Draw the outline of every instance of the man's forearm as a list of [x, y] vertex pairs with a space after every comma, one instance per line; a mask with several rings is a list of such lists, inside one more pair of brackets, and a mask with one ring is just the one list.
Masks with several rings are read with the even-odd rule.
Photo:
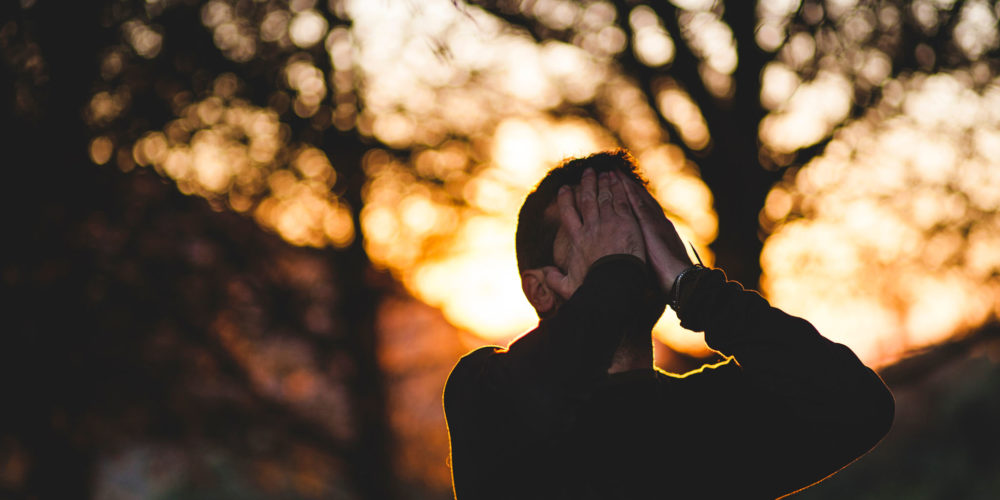
[[737, 282], [728, 282], [720, 270], [702, 270], [681, 283], [679, 313], [683, 327], [704, 332], [710, 347], [735, 358], [740, 367], [741, 389], [732, 404], [743, 413], [737, 417], [744, 425], [732, 441], [738, 448], [731, 468], [742, 472], [747, 490], [779, 495], [805, 487], [833, 473], [870, 449], [888, 432], [894, 413], [893, 397], [876, 374], [862, 364], [848, 348], [822, 337], [810, 323], [772, 307], [756, 293], [745, 291]]
[[682, 326], [697, 331], [704, 331], [709, 346], [725, 354], [734, 356], [747, 374], [771, 377], [775, 383], [780, 383], [780, 379], [787, 379], [791, 386], [806, 385], [810, 391], [839, 392], [857, 384], [867, 387], [880, 395], [885, 393], [884, 385], [858, 359], [849, 349], [826, 339], [806, 320], [792, 316], [770, 305], [755, 292], [747, 291], [737, 282], [727, 281], [722, 270], [705, 269], [697, 271], [680, 284], [678, 311]]

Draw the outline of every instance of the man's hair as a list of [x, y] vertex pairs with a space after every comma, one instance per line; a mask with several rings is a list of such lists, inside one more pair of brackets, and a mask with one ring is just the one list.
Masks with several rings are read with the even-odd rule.
[[516, 253], [519, 272], [554, 265], [553, 246], [560, 224], [558, 219], [546, 219], [544, 215], [546, 208], [555, 201], [560, 187], [564, 185], [576, 185], [580, 183], [583, 172], [589, 167], [597, 173], [616, 170], [645, 186], [646, 182], [639, 172], [635, 160], [629, 152], [620, 149], [613, 151], [601, 152], [586, 157], [568, 159], [549, 171], [546, 175], [526, 198], [519, 212], [516, 233]]

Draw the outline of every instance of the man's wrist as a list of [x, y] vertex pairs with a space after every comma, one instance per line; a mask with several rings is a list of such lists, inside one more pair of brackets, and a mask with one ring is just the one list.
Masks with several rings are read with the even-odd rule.
[[660, 273], [661, 277], [660, 279], [664, 291], [665, 291], [669, 294], [673, 294], [673, 287], [676, 282], [679, 275], [693, 266], [693, 263], [689, 262], [678, 262], [668, 267], [664, 265], [664, 270]]
[[669, 303], [672, 309], [679, 311], [681, 304], [681, 287], [685, 284], [685, 279], [695, 274], [701, 270], [707, 269], [706, 267], [700, 264], [693, 264], [685, 268], [676, 275], [668, 292], [669, 299]]

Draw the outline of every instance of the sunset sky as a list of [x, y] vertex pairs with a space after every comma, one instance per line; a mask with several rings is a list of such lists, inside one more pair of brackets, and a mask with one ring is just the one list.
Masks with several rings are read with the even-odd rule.
[[[419, 151], [407, 161], [375, 147], [365, 157], [364, 207], [349, 207], [330, 191], [337, 181], [338, 153], [288, 141], [275, 110], [235, 98], [233, 76], [217, 76], [214, 95], [176, 106], [177, 119], [162, 129], [149, 130], [132, 148], [134, 162], [173, 178], [182, 191], [222, 201], [297, 245], [343, 247], [361, 234], [372, 261], [392, 271], [416, 297], [441, 309], [452, 324], [472, 332], [483, 343], [506, 343], [538, 321], [519, 289], [513, 246], [516, 211], [528, 190], [560, 159], [621, 146], [633, 151], [666, 211], [709, 264], [718, 227], [711, 193], [700, 178], [698, 160], [683, 153], [714, 146], [698, 106], [680, 86], [664, 85], [652, 110], [612, 60], [626, 45], [611, 4], [538, 0], [532, 11], [553, 28], [573, 26], [581, 33], [580, 43], [536, 42], [477, 7], [445, 1], [344, 1], [333, 8], [354, 24], [331, 29], [315, 1], [299, 0], [266, 16], [259, 26], [261, 40], [307, 49], [322, 43], [334, 69], [326, 76], [305, 57], [290, 57], [283, 71], [293, 110], [300, 117], [324, 116], [338, 127], [354, 126], [391, 148]], [[760, 124], [760, 139], [766, 150], [785, 155], [834, 135], [821, 155], [774, 187], [759, 218], [765, 235], [761, 292], [777, 306], [812, 320], [828, 337], [847, 344], [876, 365], [979, 324], [997, 313], [1000, 289], [992, 277], [1000, 267], [1000, 82], [983, 66], [936, 74], [913, 74], [890, 80], [886, 55], [871, 48], [846, 53], [860, 76], [848, 75], [834, 58], [806, 83], [794, 67], [821, 51], [815, 39], [801, 32], [792, 36], [762, 74], [761, 102], [770, 112]], [[738, 62], [732, 33], [709, 1], [674, 2], [685, 9], [684, 35], [705, 60], [708, 85], [725, 94]], [[254, 46], [240, 28], [246, 24], [227, 2], [212, 0], [202, 10], [202, 23], [213, 32], [217, 46], [236, 62], [253, 56]], [[652, 67], [671, 63], [675, 43], [649, 8], [640, 5], [629, 12], [637, 58]], [[984, 2], [970, 2], [955, 30], [960, 48], [973, 55], [997, 46], [996, 12]], [[774, 44], [798, 1], [763, 2], [758, 45]], [[830, 2], [828, 16], [845, 19], [847, 37], [861, 38], [894, 14], [883, 9], [880, 19], [852, 15], [852, 1]], [[683, 352], [705, 354], [701, 336], [680, 330], [669, 310], [656, 329], [657, 338]], [[848, 119], [855, 83], [883, 88], [879, 104], [860, 119]], [[160, 36], [137, 22], [126, 28], [136, 53], [155, 58]], [[90, 104], [93, 121], [114, 115], [119, 96], [99, 91]], [[598, 121], [556, 111], [587, 102], [599, 107], [606, 119]], [[96, 163], [111, 161], [111, 140], [98, 135], [90, 145]], [[680, 133], [662, 142], [655, 115], [660, 112]], [[352, 227], [351, 210], [360, 210], [361, 228]], [[364, 107], [345, 96], [356, 90]]]
[[[1000, 0], [97, 0], [91, 3], [18, 0], [0, 10], [0, 92], [5, 98], [5, 254], [0, 279], [12, 300], [0, 355], [0, 490], [30, 498], [398, 498], [436, 500], [453, 497], [442, 389], [460, 356], [482, 345], [507, 345], [539, 322], [520, 288], [514, 244], [517, 211], [531, 189], [562, 160], [620, 147], [633, 153], [664, 211], [703, 261], [758, 291], [776, 307], [811, 321], [824, 336], [847, 345], [881, 376], [896, 398], [896, 427], [868, 457], [801, 496], [805, 498], [850, 498], [856, 490], [887, 498], [963, 498], [998, 489], [996, 436], [1000, 306]], [[654, 331], [658, 367], [682, 373], [719, 360], [699, 334], [683, 330], [669, 307]]]

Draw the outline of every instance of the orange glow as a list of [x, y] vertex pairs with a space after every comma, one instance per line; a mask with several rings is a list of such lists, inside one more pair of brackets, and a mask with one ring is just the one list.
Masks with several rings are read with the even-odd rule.
[[247, 24], [246, 20], [237, 17], [232, 6], [222, 0], [211, 0], [202, 9], [202, 23], [213, 32], [213, 39], [216, 45], [225, 56], [237, 62], [246, 62], [253, 58], [257, 51], [257, 43], [256, 32]]
[[962, 75], [941, 74], [930, 77], [919, 75], [901, 83], [906, 87], [897, 109], [888, 108], [892, 117], [882, 121], [862, 120], [845, 127], [822, 155], [803, 168], [793, 180], [777, 186], [768, 197], [762, 216], [766, 226], [777, 227], [765, 243], [761, 261], [764, 272], [762, 287], [777, 306], [811, 319], [826, 336], [851, 346], [866, 362], [887, 363], [911, 350], [944, 340], [960, 330], [976, 327], [998, 313], [1000, 294], [994, 278], [1000, 267], [996, 244], [1000, 228], [1000, 178], [996, 152], [1000, 127], [1000, 80], [978, 93], [965, 86]]
[[307, 48], [312, 46], [319, 42], [326, 34], [328, 24], [325, 18], [321, 14], [314, 10], [308, 9], [295, 14], [291, 21], [288, 30], [289, 37], [294, 44], [302, 48]]
[[634, 32], [633, 46], [637, 57], [642, 63], [652, 67], [665, 65], [673, 60], [675, 49], [673, 41], [661, 24], [659, 18], [651, 8], [644, 5], [636, 6], [630, 13], [629, 20]]
[[[535, 325], [538, 318], [521, 293], [514, 249], [516, 214], [524, 197], [549, 168], [564, 158], [614, 147], [614, 143], [592, 123], [575, 119], [511, 118], [500, 123], [492, 137], [491, 163], [464, 181], [459, 193], [469, 205], [458, 209], [415, 180], [407, 167], [376, 151], [366, 158], [370, 179], [361, 216], [367, 251], [374, 261], [393, 270], [418, 298], [440, 308], [449, 322], [494, 343], [504, 343]], [[699, 246], [699, 253], [711, 263], [711, 253], [706, 246], [716, 235], [716, 222], [708, 189], [696, 178], [676, 146], [659, 146], [637, 153], [653, 189], [666, 201], [664, 207], [674, 218], [682, 235]], [[669, 313], [655, 328], [656, 337], [676, 348], [696, 355], [708, 352], [702, 337], [682, 330]], [[456, 147], [436, 152], [426, 151], [418, 157], [416, 169], [429, 173], [435, 170], [445, 177], [465, 161]]]
[[[710, 139], [701, 113], [679, 89], [661, 94], [661, 110], [653, 109], [635, 83], [616, 75], [612, 56], [625, 48], [625, 34], [612, 24], [617, 14], [610, 5], [600, 2], [581, 7], [570, 2], [540, 2], [536, 9], [545, 23], [571, 27], [579, 33], [577, 43], [536, 42], [521, 33], [504, 30], [501, 22], [475, 6], [456, 7], [448, 0], [421, 2], [419, 8], [373, 2], [346, 2], [338, 7], [351, 26], [331, 28], [312, 2], [293, 3], [288, 10], [274, 9], [253, 22], [226, 0], [211, 0], [201, 8], [201, 20], [221, 52], [237, 63], [256, 56], [259, 43], [305, 48], [323, 44], [333, 68], [327, 76], [304, 51], [287, 58], [281, 76], [286, 87], [271, 94], [272, 110], [238, 99], [239, 81], [231, 73], [218, 76], [208, 97], [174, 99], [176, 118], [160, 129], [148, 132], [132, 145], [130, 159], [174, 180], [182, 192], [203, 197], [247, 214], [294, 245], [343, 247], [354, 240], [356, 230], [363, 231], [365, 248], [375, 265], [391, 270], [414, 295], [441, 308], [448, 320], [484, 338], [503, 343], [538, 321], [521, 293], [513, 249], [515, 215], [522, 199], [547, 170], [564, 158], [624, 145], [634, 152], [681, 233], [711, 262], [708, 246], [718, 230], [710, 193], [678, 148], [666, 143], [656, 113], [674, 121], [688, 146], [704, 148]], [[406, 161], [374, 149], [365, 156], [364, 207], [348, 207], [332, 190], [340, 176], [323, 150], [291, 142], [277, 110], [325, 120], [342, 131], [352, 127], [391, 147], [414, 152]], [[706, 7], [684, 23], [698, 28], [699, 47], [719, 75], [729, 75], [735, 62], [730, 33]], [[636, 31], [636, 54], [649, 65], [667, 64], [673, 57], [673, 41], [650, 10], [638, 6], [628, 16]], [[704, 352], [704, 342], [664, 320], [655, 330], [660, 338], [690, 352]], [[95, 96], [90, 110], [95, 119], [111, 120], [129, 96], [109, 91]], [[555, 116], [559, 105], [593, 101], [605, 126], [588, 119]], [[353, 227], [352, 210], [360, 210], [361, 228]]]
[[773, 66], [764, 75], [764, 85], [762, 89], [763, 103], [770, 107], [778, 107], [777, 111], [767, 116], [760, 124], [760, 139], [776, 152], [791, 152], [819, 141], [830, 133], [834, 127], [845, 119], [850, 109], [852, 90], [850, 82], [841, 74], [821, 70], [816, 79], [806, 84], [798, 85], [789, 97], [783, 99], [797, 83], [780, 70], [781, 66]]
[[[275, 441], [275, 434], [250, 421], [255, 478], [268, 493], [322, 498], [346, 494], [364, 468], [331, 460], [384, 433], [395, 486], [423, 483], [433, 495], [452, 486], [440, 393], [452, 365], [470, 347], [507, 343], [539, 322], [521, 290], [514, 248], [517, 209], [545, 172], [565, 158], [623, 146], [635, 155], [663, 209], [708, 266], [719, 227], [713, 193], [700, 178], [698, 160], [717, 168], [726, 154], [723, 135], [759, 124], [760, 161], [747, 157], [747, 168], [776, 167], [771, 180], [787, 172], [766, 196], [760, 214], [762, 292], [774, 305], [811, 321], [825, 336], [848, 345], [870, 366], [882, 364], [1000, 318], [1000, 85], [994, 60], [979, 59], [1000, 47], [996, 9], [986, 0], [968, 1], [940, 34], [947, 51], [929, 41], [904, 54], [926, 68], [954, 65], [946, 52], [957, 50], [973, 58], [967, 70], [935, 75], [912, 73], [911, 61], [896, 61], [902, 16], [915, 16], [931, 36], [943, 28], [945, 0], [917, 1], [911, 7], [857, 6], [855, 1], [754, 1], [757, 23], [737, 41], [726, 21], [734, 4], [711, 0], [669, 0], [679, 17], [661, 20], [653, 2], [542, 0], [498, 2], [544, 27], [536, 33], [513, 27], [472, 2], [445, 0], [206, 0], [196, 3], [204, 33], [173, 32], [192, 7], [159, 17], [174, 0], [148, 0], [143, 7], [105, 11], [115, 41], [93, 58], [101, 76], [77, 110], [91, 128], [86, 154], [101, 169], [148, 168], [197, 200], [189, 214], [228, 209], [287, 244], [267, 245], [266, 283], [255, 263], [219, 266], [224, 287], [208, 297], [223, 308], [209, 318], [209, 333], [227, 355], [223, 385], [204, 387], [251, 409], [287, 408], [287, 414], [265, 419], [300, 436], [324, 436], [313, 450]], [[669, 307], [653, 329], [655, 340], [687, 355], [709, 355], [703, 335], [684, 330]], [[197, 232], [231, 222], [224, 219], [186, 229], [180, 257], [202, 267], [233, 249], [206, 245]], [[354, 331], [342, 305], [372, 297], [373, 329]], [[761, 123], [726, 117], [747, 110], [746, 77], [760, 76]], [[113, 257], [131, 248], [129, 232], [118, 231], [92, 250]], [[26, 455], [0, 463], [0, 481], [32, 472]], [[44, 81], [23, 81], [17, 99], [44, 96]], [[230, 392], [228, 373], [234, 366], [252, 399]], [[377, 395], [358, 376], [374, 368], [382, 375]], [[33, 39], [16, 22], [0, 42]], [[146, 175], [131, 175], [116, 185], [148, 189]], [[108, 214], [85, 220], [88, 228], [123, 222]], [[340, 275], [343, 258], [375, 267]], [[375, 333], [374, 354], [348, 338]], [[276, 284], [289, 300], [255, 296]], [[123, 272], [107, 276], [128, 279], [134, 263], [123, 257]], [[138, 460], [122, 460], [120, 475], [132, 474]], [[821, 157], [801, 149], [829, 141]], [[355, 294], [359, 278], [375, 296]], [[770, 61], [760, 75], [751, 75], [761, 58]], [[357, 420], [381, 412], [373, 427]], [[212, 364], [212, 355], [200, 353], [195, 364]]]
[[[284, 138], [276, 112], [265, 108], [258, 108], [231, 96], [238, 84], [233, 75], [225, 74], [218, 77], [214, 85], [215, 94], [181, 109], [177, 119], [167, 124], [163, 132], [153, 131], [144, 135], [133, 145], [131, 157], [139, 166], [151, 166], [164, 175], [174, 179], [182, 192], [225, 202], [236, 212], [251, 212], [258, 223], [276, 232], [294, 245], [346, 247], [354, 240], [355, 231], [350, 208], [330, 192], [338, 176], [325, 153], [314, 147], [289, 145]], [[300, 92], [296, 100], [316, 105], [326, 93], [321, 72], [308, 62], [292, 61], [285, 70], [289, 85]], [[110, 142], [100, 142], [98, 137], [92, 145], [92, 158], [108, 160], [103, 155], [109, 155]], [[287, 164], [281, 163], [286, 156], [292, 158]]]
[[677, 127], [683, 141], [693, 149], [700, 150], [707, 146], [710, 138], [708, 128], [698, 107], [684, 91], [674, 86], [670, 86], [660, 91], [658, 95], [658, 103], [661, 114]]
[[762, 80], [761, 89], [761, 102], [764, 107], [768, 109], [776, 109], [790, 98], [801, 82], [796, 72], [783, 63], [772, 61], [766, 65], [761, 76]]
[[[495, 19], [473, 6], [457, 10], [447, 2], [425, 2], [415, 11], [358, 2], [348, 6], [354, 23], [350, 36], [358, 48], [352, 53], [346, 49], [347, 34], [332, 35], [327, 45], [335, 65], [355, 56], [369, 84], [364, 97], [372, 116], [358, 126], [395, 148], [426, 143], [411, 167], [376, 151], [366, 157], [367, 184], [361, 218], [366, 250], [377, 265], [391, 269], [417, 297], [442, 309], [449, 321], [493, 342], [503, 343], [537, 323], [537, 317], [522, 295], [516, 268], [513, 240], [516, 211], [526, 194], [548, 169], [564, 158], [618, 146], [609, 133], [593, 122], [572, 118], [547, 118], [547, 110], [561, 101], [576, 102], [597, 99], [615, 134], [636, 154], [658, 187], [676, 197], [666, 209], [680, 220], [678, 226], [702, 249], [715, 237], [716, 223], [707, 190], [678, 150], [663, 146], [657, 117], [633, 83], [612, 76], [606, 56], [622, 49], [623, 34], [607, 29], [616, 13], [597, 3], [582, 10], [572, 3], [540, 2], [535, 9], [545, 23], [563, 25], [577, 21], [584, 49], [555, 41], [539, 45], [521, 35], [501, 31]], [[471, 149], [450, 143], [437, 146], [443, 131], [470, 138]], [[648, 46], [650, 61], [669, 57], [661, 40]], [[423, 184], [413, 173], [413, 166], [421, 176], [442, 180], [441, 188]], [[408, 38], [385, 37], [385, 32], [408, 32]], [[640, 10], [635, 22], [644, 24]]]
[[690, 43], [693, 49], [703, 57], [707, 66], [720, 75], [731, 75], [737, 66], [737, 53], [731, 28], [721, 20], [717, 13], [708, 10], [681, 13], [680, 19], [683, 35]]
[[104, 136], [100, 136], [93, 139], [90, 144], [89, 153], [92, 161], [96, 164], [101, 165], [105, 164], [110, 160], [114, 147], [112, 141], [108, 138]]
[[998, 33], [998, 13], [986, 3], [980, 2], [972, 2], [960, 11], [961, 18], [954, 31], [954, 38], [956, 43], [967, 55], [972, 60], [978, 59], [988, 50], [997, 48], [1000, 44], [1000, 33]]
[[309, 117], [315, 114], [322, 100], [326, 95], [327, 90], [324, 80], [323, 73], [310, 62], [303, 60], [294, 60], [285, 67], [285, 74], [288, 85], [298, 93], [294, 105], [295, 113], [301, 117]]
[[132, 20], [124, 23], [123, 28], [126, 38], [137, 54], [145, 58], [152, 58], [158, 55], [162, 47], [163, 36], [154, 29], [138, 20]]

